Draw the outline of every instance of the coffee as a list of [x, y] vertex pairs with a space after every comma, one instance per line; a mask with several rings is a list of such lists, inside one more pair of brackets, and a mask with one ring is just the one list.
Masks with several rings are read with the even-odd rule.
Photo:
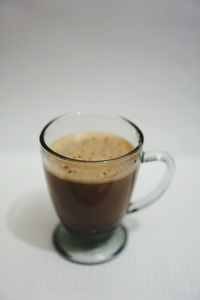
[[136, 179], [138, 167], [137, 166], [139, 160], [131, 160], [126, 158], [116, 159], [115, 158], [122, 157], [134, 149], [134, 146], [124, 139], [115, 135], [99, 133], [85, 133], [83, 134], [76, 134], [62, 138], [56, 141], [50, 146], [53, 151], [66, 157], [71, 159], [64, 160], [52, 157], [48, 157], [45, 166], [46, 176], [50, 191], [57, 213], [63, 224], [69, 230], [80, 235], [95, 235], [112, 231], [121, 220], [127, 209], [131, 193]]

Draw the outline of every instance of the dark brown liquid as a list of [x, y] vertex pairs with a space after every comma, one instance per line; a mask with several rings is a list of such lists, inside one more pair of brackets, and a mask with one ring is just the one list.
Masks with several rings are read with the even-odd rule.
[[133, 173], [121, 179], [112, 182], [92, 184], [73, 182], [63, 180], [53, 175], [46, 170], [46, 175], [51, 195], [58, 215], [65, 227], [77, 233], [82, 233], [86, 234], [93, 233], [100, 233], [112, 230], [121, 220], [127, 209], [136, 174]]
[[[74, 169], [67, 165], [64, 165], [63, 168], [62, 173], [51, 172], [49, 169], [45, 168], [46, 176], [49, 188], [54, 205], [60, 220], [67, 229], [77, 234], [84, 235], [95, 235], [111, 231], [121, 220], [127, 209], [131, 193], [133, 188], [137, 173], [137, 167], [134, 172], [130, 172], [124, 176], [121, 176], [116, 171], [117, 167], [109, 167], [111, 174], [118, 174], [111, 178], [106, 178], [109, 174], [108, 170], [99, 172], [97, 164], [96, 168], [98, 179], [92, 177], [93, 180], [84, 176], [81, 178], [81, 173], [78, 166]], [[125, 143], [123, 139], [118, 138], [122, 144]], [[91, 151], [95, 152], [93, 147]]]

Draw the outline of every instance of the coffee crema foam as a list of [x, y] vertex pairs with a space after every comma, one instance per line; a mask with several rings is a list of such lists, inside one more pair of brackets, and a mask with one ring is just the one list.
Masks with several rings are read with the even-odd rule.
[[[120, 137], [111, 134], [97, 133], [83, 133], [79, 134], [73, 134], [56, 140], [50, 147], [53, 151], [66, 157], [76, 159], [76, 161], [66, 160], [47, 155], [44, 159], [45, 167], [54, 175], [64, 180], [88, 183], [98, 183], [114, 181], [126, 176], [134, 171], [139, 161], [136, 156], [117, 160], [110, 161], [108, 160], [120, 157], [128, 153], [134, 149], [134, 146], [126, 140]], [[109, 162], [102, 162], [106, 160]]]

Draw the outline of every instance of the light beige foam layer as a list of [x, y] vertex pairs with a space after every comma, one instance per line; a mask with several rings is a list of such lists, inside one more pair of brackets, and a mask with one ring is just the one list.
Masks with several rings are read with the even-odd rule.
[[[133, 157], [114, 161], [106, 163], [102, 162], [99, 163], [94, 161], [99, 160], [103, 160], [118, 157], [130, 152], [133, 148], [133, 146], [125, 140], [115, 136], [111, 135], [97, 133], [88, 133], [83, 135], [84, 134], [70, 136], [57, 140], [51, 147], [54, 151], [66, 156], [73, 158], [92, 161], [94, 162], [87, 162], [64, 160], [53, 157], [46, 154], [44, 157], [44, 163], [49, 172], [63, 180], [88, 183], [98, 183], [114, 181], [127, 176], [136, 170], [140, 162], [139, 158]], [[81, 154], [81, 158], [77, 157]]]
[[80, 134], [76, 134], [67, 136], [60, 139], [56, 141], [51, 145], [51, 149], [60, 154], [64, 156], [76, 159], [90, 161], [96, 161], [110, 159], [119, 157], [124, 155], [129, 152], [134, 148], [132, 144], [125, 140], [117, 136], [109, 134], [97, 133], [84, 133]]

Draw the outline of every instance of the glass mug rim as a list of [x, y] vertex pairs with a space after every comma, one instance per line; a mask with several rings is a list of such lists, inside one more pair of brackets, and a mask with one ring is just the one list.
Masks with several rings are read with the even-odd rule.
[[[68, 161], [82, 163], [87, 163], [91, 164], [98, 163], [108, 163], [127, 158], [138, 153], [142, 148], [144, 141], [144, 137], [142, 132], [140, 128], [134, 123], [128, 119], [120, 115], [106, 112], [96, 112], [92, 111], [78, 110], [79, 111], [75, 111], [62, 114], [54, 118], [49, 122], [45, 125], [40, 134], [39, 138], [42, 149], [49, 153], [51, 155], [63, 160]], [[101, 160], [97, 160], [93, 161], [89, 160], [85, 160], [77, 159], [65, 156], [56, 152], [49, 147], [45, 141], [45, 134], [47, 129], [55, 122], [62, 118], [67, 117], [71, 118], [73, 117], [80, 116], [82, 115], [93, 115], [104, 116], [112, 118], [117, 119], [120, 121], [123, 121], [130, 125], [137, 131], [138, 135], [138, 142], [136, 147], [132, 150], [121, 156], [114, 158], [107, 159]]]

